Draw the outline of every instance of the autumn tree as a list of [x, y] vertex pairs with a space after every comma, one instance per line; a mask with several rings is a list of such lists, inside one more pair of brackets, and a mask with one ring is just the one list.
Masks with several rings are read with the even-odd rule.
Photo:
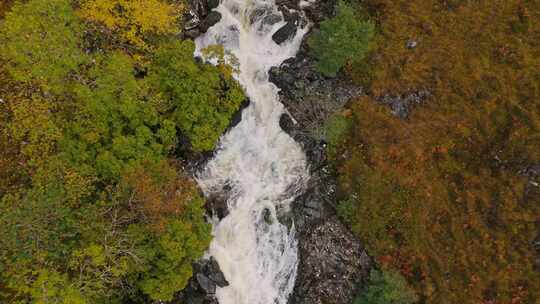
[[86, 62], [87, 58], [80, 48], [83, 30], [81, 23], [75, 16], [69, 0], [53, 0], [49, 1], [34, 0], [26, 2], [19, 2], [12, 7], [0, 24], [0, 56], [4, 61], [10, 73], [16, 80], [37, 83], [47, 90], [60, 91], [64, 89], [65, 84], [71, 73], [77, 71], [80, 65]]
[[183, 6], [179, 4], [172, 4], [169, 2], [161, 0], [116, 0], [112, 1], [108, 0], [83, 0], [81, 3], [80, 15], [83, 19], [100, 24], [121, 37], [124, 42], [131, 44], [139, 48], [148, 49], [149, 45], [147, 39], [153, 35], [173, 34], [179, 31], [178, 23], [178, 16], [182, 16]]

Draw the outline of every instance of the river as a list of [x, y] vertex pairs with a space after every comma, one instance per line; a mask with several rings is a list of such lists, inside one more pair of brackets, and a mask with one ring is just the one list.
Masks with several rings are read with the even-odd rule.
[[279, 102], [278, 88], [270, 82], [268, 72], [271, 67], [280, 65], [285, 59], [295, 56], [307, 28], [299, 25], [296, 36], [279, 46], [272, 39], [272, 35], [286, 23], [273, 0], [223, 0], [216, 10], [222, 15], [221, 21], [209, 29], [207, 33], [196, 39], [197, 50], [195, 56], [201, 55], [201, 50], [209, 46], [220, 44], [238, 60], [238, 71], [235, 76], [244, 89], [251, 102], [249, 107], [243, 111], [241, 122], [221, 138], [215, 156], [197, 177], [200, 186], [207, 196], [227, 188], [229, 214], [221, 220], [213, 219], [213, 237], [208, 253], [216, 259], [230, 285], [217, 290], [216, 295], [220, 304], [285, 304], [293, 288], [298, 264], [297, 243], [294, 226], [279, 223], [278, 214], [289, 212], [289, 204], [301, 192], [308, 177], [305, 154], [300, 146], [279, 127], [279, 118], [284, 112], [284, 106]]

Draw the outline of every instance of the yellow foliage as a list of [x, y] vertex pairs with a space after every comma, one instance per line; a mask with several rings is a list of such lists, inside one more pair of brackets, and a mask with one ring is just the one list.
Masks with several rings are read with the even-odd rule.
[[61, 138], [62, 134], [61, 130], [56, 126], [53, 120], [53, 115], [51, 110], [52, 104], [48, 101], [37, 98], [23, 101], [12, 105], [12, 110], [13, 119], [6, 130], [11, 138], [20, 145], [20, 151], [29, 161], [31, 166], [36, 166], [40, 164], [55, 152], [56, 141]]
[[178, 16], [182, 14], [184, 7], [177, 4], [170, 4], [164, 1], [158, 0], [89, 0], [82, 3], [80, 11], [80, 16], [89, 21], [99, 23], [111, 30], [119, 33], [122, 39], [126, 42], [142, 49], [147, 49], [148, 45], [144, 42], [147, 35], [158, 34], [171, 34], [178, 30], [177, 23]]

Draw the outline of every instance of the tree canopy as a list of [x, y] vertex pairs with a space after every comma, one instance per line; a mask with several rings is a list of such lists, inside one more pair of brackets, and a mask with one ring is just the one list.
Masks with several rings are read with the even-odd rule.
[[200, 63], [193, 58], [193, 42], [175, 41], [178, 30], [177, 17], [181, 6], [158, 0], [120, 1], [29, 0], [13, 2], [0, 23], [0, 183], [0, 303], [107, 303], [169, 301], [185, 286], [192, 274], [191, 263], [201, 257], [210, 242], [210, 227], [204, 217], [204, 200], [194, 181], [183, 171], [176, 157], [183, 158], [178, 139], [182, 132], [191, 140], [193, 151], [212, 150], [245, 95], [231, 76], [229, 70]]

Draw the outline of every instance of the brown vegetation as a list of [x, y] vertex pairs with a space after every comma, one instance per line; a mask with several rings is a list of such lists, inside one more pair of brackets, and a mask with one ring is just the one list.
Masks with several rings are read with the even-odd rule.
[[[532, 243], [540, 223], [540, 191], [531, 177], [521, 174], [528, 166], [540, 163], [540, 24], [540, 4], [536, 1], [483, 1], [367, 0], [363, 5], [378, 24], [379, 31], [375, 48], [367, 62], [348, 65], [348, 72], [356, 81], [369, 82], [370, 95], [352, 105], [354, 123], [337, 156], [343, 202], [339, 210], [383, 265], [400, 269], [421, 294], [426, 303], [539, 303], [540, 272], [534, 270], [534, 251]], [[426, 104], [417, 107], [406, 120], [394, 118], [386, 107], [376, 105], [378, 97], [387, 93], [398, 95], [426, 88], [433, 94]], [[406, 47], [409, 41], [418, 42], [416, 47]], [[371, 71], [366, 78], [366, 66]]]

